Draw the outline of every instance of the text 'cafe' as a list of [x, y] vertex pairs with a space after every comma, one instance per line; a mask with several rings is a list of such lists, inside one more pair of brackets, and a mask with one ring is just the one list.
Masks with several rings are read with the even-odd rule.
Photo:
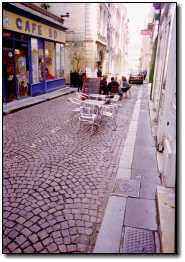
[[19, 9], [14, 8], [14, 13], [6, 3], [3, 7], [3, 101], [8, 102], [29, 96], [34, 96], [58, 89], [63, 88], [65, 84], [64, 75], [64, 55], [65, 33], [66, 28], [50, 21], [46, 24], [45, 20], [41, 19], [41, 15], [37, 17], [37, 16]]

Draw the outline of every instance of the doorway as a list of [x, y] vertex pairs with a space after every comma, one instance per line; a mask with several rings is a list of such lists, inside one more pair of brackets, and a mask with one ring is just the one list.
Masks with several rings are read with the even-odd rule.
[[5, 40], [7, 41], [3, 41], [3, 82], [6, 102], [10, 102], [16, 99], [16, 82], [15, 76], [14, 57], [14, 50], [12, 45], [12, 41], [8, 39]]
[[3, 88], [4, 102], [10, 102], [24, 97], [29, 96], [29, 67], [28, 44], [28, 37], [20, 34], [16, 34], [8, 31], [4, 31], [3, 34]]

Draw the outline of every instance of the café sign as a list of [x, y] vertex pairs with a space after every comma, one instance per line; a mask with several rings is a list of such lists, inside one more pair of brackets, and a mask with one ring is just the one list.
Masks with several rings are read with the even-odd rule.
[[3, 28], [6, 29], [22, 33], [31, 35], [37, 37], [39, 37], [60, 42], [65, 42], [65, 34], [64, 32], [54, 28], [47, 25], [19, 15], [13, 13], [5, 10], [3, 10]]

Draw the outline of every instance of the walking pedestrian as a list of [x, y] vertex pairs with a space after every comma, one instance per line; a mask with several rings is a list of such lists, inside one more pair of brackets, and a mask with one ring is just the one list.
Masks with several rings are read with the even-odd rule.
[[144, 79], [144, 81], [147, 75], [147, 70], [146, 69], [143, 71]]
[[97, 71], [97, 77], [102, 77], [102, 68], [100, 66]]
[[131, 86], [131, 84], [130, 86], [125, 76], [123, 76], [122, 79], [122, 85], [121, 89], [123, 94], [125, 94], [125, 98], [128, 98], [128, 91], [131, 96], [131, 90], [130, 92]]
[[82, 91], [83, 83], [86, 77], [86, 73], [81, 70], [79, 74], [79, 83], [78, 92], [81, 91]]

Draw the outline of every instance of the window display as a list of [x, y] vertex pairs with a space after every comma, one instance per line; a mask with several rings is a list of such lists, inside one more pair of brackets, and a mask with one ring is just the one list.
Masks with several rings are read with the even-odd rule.
[[46, 80], [51, 80], [55, 78], [55, 49], [54, 44], [55, 43], [51, 42], [46, 41], [45, 44], [45, 53], [46, 69]]
[[61, 68], [60, 53], [60, 44], [58, 43], [56, 43], [56, 77], [59, 78], [61, 77]]
[[38, 56], [39, 62], [38, 60], [39, 64], [39, 81], [43, 81], [44, 79], [44, 55], [43, 42], [42, 40], [38, 40]]
[[57, 78], [60, 78], [64, 76], [64, 46], [62, 44], [56, 43], [56, 74]]
[[31, 38], [31, 43], [32, 59], [32, 80], [33, 84], [34, 84], [39, 82], [39, 78], [38, 63], [38, 43], [37, 39], [33, 38]]
[[20, 97], [28, 96], [28, 77], [29, 73], [28, 68], [28, 64], [27, 60], [28, 54], [28, 47], [26, 43], [22, 43], [18, 41], [15, 41], [15, 53], [16, 71], [16, 75], [18, 90], [18, 94], [16, 94]]
[[61, 44], [61, 77], [64, 77], [64, 46], [65, 45]]

